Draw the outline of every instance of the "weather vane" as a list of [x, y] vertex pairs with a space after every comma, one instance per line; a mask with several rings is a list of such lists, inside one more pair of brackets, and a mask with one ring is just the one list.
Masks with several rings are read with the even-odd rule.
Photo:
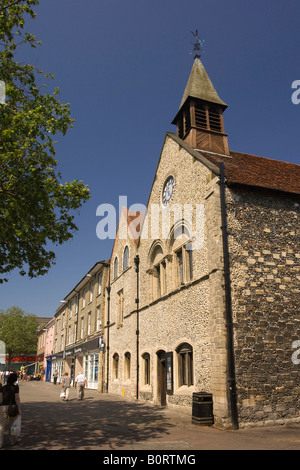
[[194, 57], [194, 59], [198, 58], [199, 60], [201, 56], [201, 52], [203, 51], [204, 45], [205, 40], [200, 40], [198, 36], [198, 30], [196, 30], [195, 33], [193, 31], [192, 33], [195, 38], [195, 42], [193, 44], [194, 48], [193, 50], [195, 54]]

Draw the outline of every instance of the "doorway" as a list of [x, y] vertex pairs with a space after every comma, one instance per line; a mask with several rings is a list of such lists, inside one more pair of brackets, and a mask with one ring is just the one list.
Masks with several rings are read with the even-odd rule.
[[163, 350], [159, 350], [157, 353], [157, 384], [158, 386], [157, 395], [160, 406], [166, 406], [166, 388], [167, 390], [166, 383], [166, 352]]

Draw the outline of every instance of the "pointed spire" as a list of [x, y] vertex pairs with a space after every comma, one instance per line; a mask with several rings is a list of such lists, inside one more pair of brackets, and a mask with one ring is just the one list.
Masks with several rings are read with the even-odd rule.
[[196, 30], [196, 42], [194, 45], [195, 56], [193, 65], [180, 105], [179, 109], [171, 124], [177, 125], [177, 135], [194, 148], [205, 150], [228, 155], [229, 151], [227, 136], [224, 129], [224, 125], [223, 112], [227, 109], [227, 104], [220, 98], [209, 77], [200, 59], [200, 51], [202, 47]]
[[220, 105], [225, 108], [227, 108], [227, 104], [219, 97], [204, 67], [200, 59], [196, 57], [183, 95], [179, 109], [183, 106], [186, 101], [188, 97], [191, 97], [214, 103]]

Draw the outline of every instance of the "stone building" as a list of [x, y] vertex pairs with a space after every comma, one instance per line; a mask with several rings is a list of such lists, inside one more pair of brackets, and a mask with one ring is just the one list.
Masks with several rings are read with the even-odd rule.
[[35, 368], [35, 373], [41, 376], [41, 380], [50, 381], [51, 377], [51, 368], [53, 348], [53, 340], [55, 320], [52, 317], [48, 322], [43, 325], [38, 332], [37, 350], [37, 362]]
[[231, 151], [225, 131], [223, 114], [227, 107], [216, 91], [200, 59], [196, 55], [179, 109], [173, 121], [178, 133], [166, 133], [146, 209], [145, 214], [128, 214], [125, 209], [121, 215], [122, 236], [117, 233], [111, 257], [109, 290], [110, 294], [105, 323], [106, 365], [106, 388], [109, 392], [165, 406], [174, 406], [191, 413], [194, 392], [204, 392], [212, 394], [214, 421], [217, 426], [234, 429], [260, 422], [277, 422], [300, 419], [299, 406], [300, 394], [299, 361], [293, 361], [295, 341], [300, 340], [299, 295], [299, 205], [300, 169], [298, 165]]
[[166, 132], [145, 211], [133, 212], [123, 208], [109, 263], [99, 261], [67, 295], [55, 315], [55, 334], [52, 370], [67, 371], [74, 377], [80, 369], [88, 376], [88, 387], [162, 406], [174, 407], [191, 414], [194, 394], [200, 391], [212, 396], [214, 421], [217, 426], [236, 429], [256, 423], [276, 423], [300, 420], [299, 406], [300, 394], [299, 366], [300, 362], [299, 274], [299, 213], [300, 169], [297, 165], [230, 150], [223, 117], [227, 105], [218, 95], [198, 55], [196, 55], [180, 105], [172, 123], [178, 128], [176, 133]]
[[61, 306], [57, 310], [55, 316], [55, 329], [52, 362], [52, 375], [57, 371], [59, 382], [66, 371], [73, 380], [81, 370], [86, 375], [89, 388], [98, 389], [103, 392], [103, 381], [104, 361], [101, 347], [103, 335], [105, 308], [105, 288], [107, 281], [108, 265], [106, 261], [102, 261], [95, 264], [66, 296], [61, 302]]

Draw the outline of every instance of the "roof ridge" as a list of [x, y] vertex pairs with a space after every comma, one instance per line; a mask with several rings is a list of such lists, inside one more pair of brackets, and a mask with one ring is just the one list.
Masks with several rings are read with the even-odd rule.
[[235, 151], [230, 150], [230, 155], [232, 154], [236, 154], [245, 155], [251, 157], [261, 158], [264, 159], [272, 161], [270, 162], [275, 162], [292, 165], [300, 166], [300, 164], [295, 163], [291, 162], [288, 162], [281, 160], [263, 156], [249, 153], [245, 152]]

